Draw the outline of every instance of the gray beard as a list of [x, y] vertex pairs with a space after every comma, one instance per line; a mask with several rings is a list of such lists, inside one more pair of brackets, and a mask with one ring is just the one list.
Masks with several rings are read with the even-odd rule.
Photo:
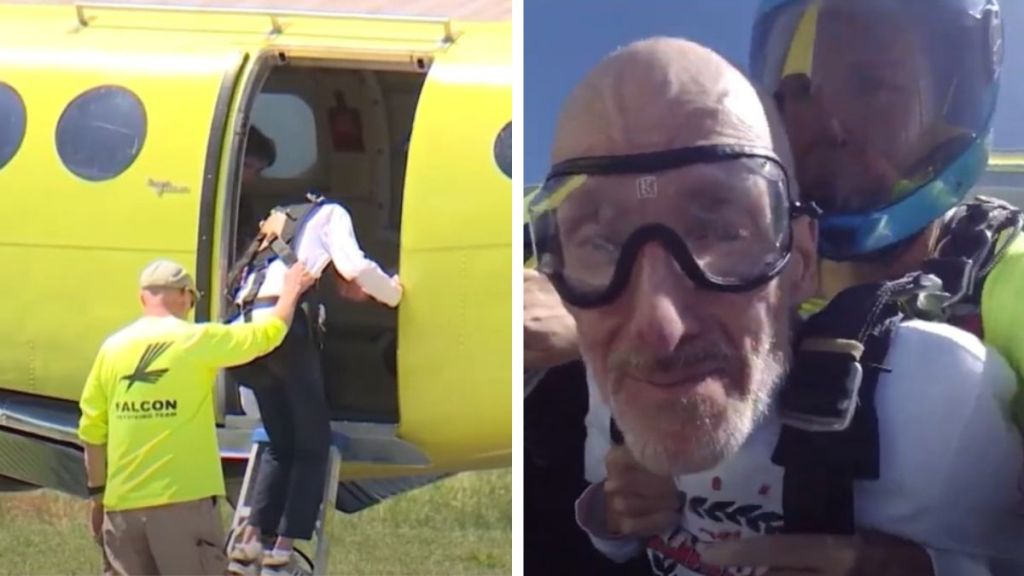
[[630, 413], [610, 398], [605, 399], [623, 435], [627, 447], [637, 461], [654, 474], [673, 476], [696, 473], [713, 468], [732, 456], [738, 451], [771, 411], [780, 386], [788, 372], [790, 343], [787, 330], [783, 330], [787, 336], [784, 342], [771, 339], [758, 350], [752, 351], [750, 365], [751, 384], [748, 396], [741, 399], [727, 398], [720, 424], [716, 427], [710, 411], [724, 408], [710, 406], [703, 398], [682, 398], [678, 407], [679, 418], [688, 418], [692, 436], [702, 439], [683, 454], [672, 448], [678, 437], [645, 430], [644, 415]]
[[[656, 474], [671, 476], [698, 473], [715, 467], [736, 454], [769, 413], [786, 369], [784, 360], [771, 357], [760, 359], [753, 368], [752, 373], [759, 374], [749, 396], [742, 400], [728, 400], [724, 419], [717, 428], [712, 425], [712, 420], [703, 406], [695, 407], [698, 420], [694, 427], [695, 435], [704, 440], [684, 458], [674, 457], [665, 440], [634, 433], [628, 423], [620, 423], [627, 446], [636, 459], [646, 468]], [[611, 408], [615, 414], [616, 410], [613, 402]]]

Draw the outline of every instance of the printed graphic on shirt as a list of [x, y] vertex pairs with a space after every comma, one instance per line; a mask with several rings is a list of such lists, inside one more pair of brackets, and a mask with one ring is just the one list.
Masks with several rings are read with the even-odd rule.
[[[114, 413], [116, 418], [138, 420], [157, 418], [167, 418], [177, 416], [177, 399], [145, 399], [131, 400], [115, 400], [114, 405]], [[148, 345], [139, 360], [133, 372], [120, 378], [120, 381], [128, 381], [124, 393], [128, 394], [136, 383], [156, 384], [170, 369], [149, 369], [174, 343], [172, 342], [160, 342]]]
[[149, 384], [154, 384], [160, 380], [169, 369], [149, 370], [150, 366], [165, 352], [172, 346], [173, 342], [161, 342], [151, 344], [147, 346], [133, 373], [125, 376], [120, 377], [122, 381], [128, 380], [126, 392], [131, 390], [132, 386], [137, 382], [141, 382]]
[[[681, 491], [680, 498], [685, 504], [681, 526], [667, 536], [660, 536], [648, 541], [648, 554], [654, 574], [661, 576], [754, 576], [760, 573], [757, 569], [732, 567], [725, 569], [704, 563], [701, 556], [703, 549], [710, 543], [753, 536], [778, 533], [782, 527], [783, 516], [778, 512], [762, 504], [744, 503], [733, 500], [714, 500], [704, 496], [690, 496]], [[769, 493], [769, 485], [763, 484], [757, 488], [758, 495], [764, 497]], [[712, 482], [712, 491], [721, 491], [721, 480], [716, 477]]]

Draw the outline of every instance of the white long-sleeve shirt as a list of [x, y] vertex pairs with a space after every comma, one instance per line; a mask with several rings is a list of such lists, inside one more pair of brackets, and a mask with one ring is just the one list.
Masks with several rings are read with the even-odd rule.
[[[855, 516], [859, 527], [906, 538], [927, 548], [937, 576], [1024, 575], [1024, 516], [1022, 512], [1022, 442], [1020, 432], [1012, 423], [1009, 410], [1017, 379], [1004, 359], [973, 336], [948, 325], [913, 320], [897, 327], [886, 362], [891, 371], [880, 376], [875, 397], [880, 431], [880, 480], [855, 483]], [[701, 549], [711, 541], [764, 534], [780, 528], [783, 469], [770, 462], [781, 427], [776, 417], [768, 417], [734, 456], [703, 473], [678, 476], [674, 481], [685, 502], [677, 529], [661, 535], [647, 552], [655, 573], [662, 575], [724, 574], [700, 563]], [[603, 483], [592, 476], [604, 476], [603, 457], [609, 446], [608, 434], [588, 420], [588, 479], [594, 482], [577, 502], [577, 520], [597, 548], [612, 559], [623, 561], [639, 552], [644, 545], [636, 539], [610, 537], [605, 530]], [[602, 422], [606, 411], [591, 409]], [[751, 569], [723, 573], [755, 574]]]
[[[392, 307], [397, 306], [402, 296], [401, 286], [381, 270], [380, 266], [364, 254], [357, 241], [351, 217], [341, 205], [327, 202], [317, 210], [300, 230], [294, 244], [294, 250], [298, 259], [314, 274], [320, 274], [331, 262], [340, 275], [349, 281], [354, 281], [369, 295], [376, 300]], [[268, 267], [264, 281], [257, 294], [258, 298], [276, 296], [280, 294], [288, 267], [281, 261], [276, 260]], [[242, 298], [250, 289], [254, 275], [250, 274], [243, 282], [241, 288], [236, 295], [236, 302], [240, 302]]]

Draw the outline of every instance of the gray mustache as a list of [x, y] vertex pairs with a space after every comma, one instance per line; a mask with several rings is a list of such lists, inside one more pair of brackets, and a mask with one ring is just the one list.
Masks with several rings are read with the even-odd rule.
[[641, 372], [670, 372], [693, 365], [712, 364], [718, 364], [726, 366], [735, 361], [736, 355], [722, 348], [702, 346], [701, 347], [685, 346], [670, 354], [658, 356], [653, 356], [639, 352], [633, 351], [611, 355], [609, 361], [609, 370], [616, 372], [624, 371]]

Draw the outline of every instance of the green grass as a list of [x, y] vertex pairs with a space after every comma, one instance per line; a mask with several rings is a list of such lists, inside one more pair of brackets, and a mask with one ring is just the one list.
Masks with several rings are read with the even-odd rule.
[[[329, 574], [350, 575], [483, 575], [511, 573], [511, 471], [507, 470], [466, 473], [391, 499], [355, 515], [334, 514]], [[0, 495], [0, 574], [100, 574], [99, 551], [87, 533], [87, 503], [55, 492], [36, 491]], [[225, 505], [224, 515], [229, 519], [230, 508]]]

